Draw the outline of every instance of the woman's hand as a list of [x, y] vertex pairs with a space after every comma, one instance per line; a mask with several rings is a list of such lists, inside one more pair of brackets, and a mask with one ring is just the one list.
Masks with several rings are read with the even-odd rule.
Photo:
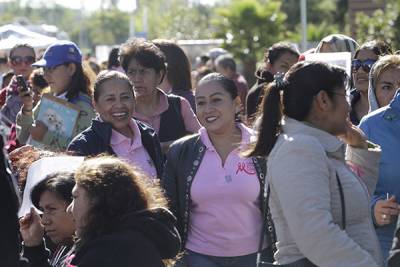
[[43, 225], [41, 223], [41, 219], [39, 215], [34, 208], [31, 208], [31, 211], [19, 220], [20, 228], [20, 232], [22, 237], [24, 241], [24, 245], [28, 247], [32, 247], [40, 245], [43, 241], [44, 229]]
[[19, 94], [22, 101], [22, 113], [25, 114], [31, 114], [31, 113], [33, 109], [33, 101], [32, 92], [30, 91], [27, 92]]
[[399, 215], [400, 211], [400, 206], [396, 201], [395, 196], [391, 196], [389, 199], [385, 200], [378, 200], [375, 205], [374, 208], [374, 214], [376, 223], [380, 226], [383, 226], [392, 223], [396, 217], [395, 216]]
[[33, 140], [37, 141], [41, 141], [45, 135], [48, 130], [47, 126], [42, 122], [40, 121], [36, 121], [34, 125], [33, 124], [30, 130], [30, 134]]
[[353, 146], [351, 147], [362, 148], [367, 149], [368, 147], [367, 139], [365, 135], [361, 129], [351, 123], [349, 119], [347, 119], [346, 124], [346, 133], [344, 134], [339, 136], [340, 139], [348, 145]]

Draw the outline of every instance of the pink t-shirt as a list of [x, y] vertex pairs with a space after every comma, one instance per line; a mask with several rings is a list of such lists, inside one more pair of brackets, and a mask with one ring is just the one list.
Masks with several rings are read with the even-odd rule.
[[141, 139], [141, 134], [137, 124], [133, 118], [129, 124], [134, 134], [133, 140], [127, 137], [118, 132], [113, 129], [112, 132], [110, 143], [113, 150], [119, 158], [124, 159], [132, 165], [139, 169], [147, 175], [154, 179], [157, 178], [157, 173], [154, 164], [147, 151], [143, 145]]
[[[158, 107], [151, 116], [146, 116], [140, 113], [136, 112], [133, 113], [133, 117], [137, 118], [139, 120], [151, 125], [154, 130], [159, 134], [160, 126], [160, 122], [161, 114], [166, 111], [169, 107], [167, 95], [161, 90], [158, 90], [160, 99], [160, 103]], [[186, 131], [193, 133], [195, 133], [199, 130], [201, 126], [188, 101], [184, 98], [180, 96], [181, 102], [181, 112]]]
[[261, 212], [259, 206], [260, 185], [252, 159], [242, 157], [239, 153], [244, 144], [248, 144], [254, 132], [242, 124], [238, 124], [242, 133], [242, 146], [236, 149], [229, 154], [223, 167], [221, 159], [212, 144], [204, 127], [200, 129], [201, 140], [207, 148], [204, 157], [192, 183], [191, 192], [192, 206], [186, 248], [195, 252], [208, 255], [227, 257], [247, 255], [257, 251], [261, 232], [262, 222]]

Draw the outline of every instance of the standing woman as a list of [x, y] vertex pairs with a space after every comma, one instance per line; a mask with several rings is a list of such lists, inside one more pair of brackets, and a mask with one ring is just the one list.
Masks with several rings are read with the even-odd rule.
[[174, 95], [167, 95], [158, 87], [163, 81], [166, 71], [165, 58], [161, 50], [155, 44], [139, 39], [131, 40], [124, 44], [120, 48], [120, 61], [122, 66], [133, 85], [135, 96], [135, 101], [133, 117], [151, 125], [157, 131], [162, 147], [163, 151], [166, 151], [172, 142], [188, 134], [197, 132], [200, 127], [199, 123], [188, 101], [181, 97]]
[[[42, 59], [32, 65], [38, 67], [43, 67], [44, 72], [44, 76], [50, 87], [51, 92], [57, 97], [65, 100], [78, 106], [80, 111], [74, 131], [74, 136], [81, 132], [89, 126], [92, 118], [95, 116], [91, 102], [91, 96], [92, 92], [89, 79], [83, 70], [82, 63], [82, 56], [80, 50], [74, 43], [67, 41], [58, 41], [46, 50]], [[40, 102], [34, 107], [33, 102], [32, 95], [27, 95], [23, 97], [23, 104], [21, 109], [17, 116], [17, 137], [20, 143], [25, 144], [30, 136], [34, 140], [43, 144], [47, 150], [60, 151], [64, 151], [72, 138], [70, 139], [50, 131], [44, 123], [40, 121], [35, 121], [40, 106]]]
[[68, 150], [82, 156], [93, 156], [104, 153], [117, 156], [126, 160], [130, 163], [138, 167], [150, 177], [161, 177], [163, 164], [160, 144], [156, 133], [152, 128], [145, 124], [132, 118], [134, 106], [134, 94], [131, 82], [125, 74], [115, 71], [104, 71], [99, 74], [94, 85], [93, 101], [98, 117], [92, 120], [91, 126], [74, 138], [68, 146]]
[[[187, 254], [186, 259], [189, 267], [215, 267], [224, 266], [247, 267], [255, 265], [263, 218], [261, 206], [266, 203], [263, 197], [265, 162], [255, 158], [244, 158], [241, 153], [254, 135], [253, 131], [242, 124], [236, 122], [235, 114], [240, 110], [240, 102], [234, 82], [220, 74], [212, 73], [200, 80], [195, 95], [198, 118], [203, 126], [198, 134], [183, 138], [175, 142], [171, 147], [167, 155], [167, 160], [163, 180], [167, 195], [171, 202], [171, 207], [178, 219], [178, 225], [182, 240], [183, 246]], [[226, 265], [227, 260], [232, 264]]]
[[160, 40], [154, 40], [153, 42], [164, 54], [166, 58], [167, 68], [165, 77], [159, 87], [161, 89], [168, 94], [171, 93], [183, 97], [190, 102], [191, 107], [195, 112], [195, 102], [194, 95], [192, 90], [191, 73], [191, 68], [189, 60], [182, 48], [177, 44], [172, 41], [159, 39]]
[[[379, 150], [370, 148], [376, 146], [366, 142], [360, 130], [348, 122], [349, 105], [346, 98], [347, 75], [343, 69], [318, 62], [299, 62], [292, 67], [281, 81], [272, 83], [268, 88], [263, 103], [263, 112], [259, 135], [251, 156], [268, 156], [267, 171], [267, 179], [270, 190], [269, 206], [275, 227], [277, 252], [275, 254], [276, 263], [281, 264], [295, 263], [298, 267], [300, 262], [308, 266], [359, 266], [382, 266], [382, 259], [377, 238], [373, 226], [369, 204], [370, 195], [375, 187], [380, 155]], [[359, 178], [346, 166], [346, 159], [353, 168], [359, 170]]]
[[152, 183], [145, 182], [148, 178], [144, 177], [131, 166], [123, 161], [112, 157], [97, 157], [85, 161], [75, 172], [76, 185], [72, 191], [73, 200], [67, 211], [71, 212], [75, 222], [77, 238], [74, 249], [74, 254], [69, 258], [71, 266], [87, 266], [106, 267], [113, 266], [126, 267], [130, 266], [141, 267], [163, 267], [163, 259], [174, 258], [179, 250], [180, 238], [175, 226], [175, 218], [166, 208], [166, 200], [163, 196], [159, 187]]
[[382, 56], [392, 53], [391, 48], [388, 44], [382, 41], [374, 40], [363, 44], [356, 50], [354, 58], [352, 62], [352, 71], [354, 87], [355, 87], [351, 92], [352, 97], [351, 101], [351, 105], [350, 120], [354, 125], [358, 125], [363, 116], [367, 114], [369, 110], [368, 94], [369, 76], [370, 71], [374, 63]]

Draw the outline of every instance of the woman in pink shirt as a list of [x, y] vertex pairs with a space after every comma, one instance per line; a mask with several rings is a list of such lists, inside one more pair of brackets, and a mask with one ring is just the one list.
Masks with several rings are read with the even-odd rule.
[[131, 82], [126, 75], [117, 71], [103, 71], [98, 76], [95, 83], [93, 101], [95, 109], [98, 114], [97, 118], [93, 120], [91, 126], [76, 137], [68, 146], [68, 150], [80, 155], [85, 156], [89, 155], [93, 156], [104, 153], [118, 156], [141, 170], [148, 176], [153, 178], [160, 177], [162, 172], [163, 162], [161, 150], [157, 135], [153, 129], [146, 124], [132, 118], [134, 106], [134, 95]]
[[159, 48], [154, 44], [140, 39], [135, 39], [124, 43], [120, 48], [120, 61], [122, 67], [131, 81], [133, 85], [135, 93], [135, 106], [133, 114], [134, 117], [152, 126], [157, 131], [164, 152], [172, 142], [190, 133], [196, 133], [200, 127], [200, 125], [188, 101], [184, 98], [172, 94], [168, 95], [158, 88], [165, 77], [166, 67], [165, 56]]
[[[241, 153], [254, 136], [254, 132], [242, 124], [236, 121], [236, 115], [240, 108], [240, 102], [236, 86], [233, 81], [218, 73], [211, 73], [203, 78], [199, 83], [195, 94], [197, 113], [199, 120], [203, 126], [198, 134], [180, 139], [172, 144], [168, 153], [164, 174], [162, 180], [171, 203], [171, 207], [178, 219], [178, 227], [182, 237], [183, 247], [186, 252], [185, 259], [189, 267], [218, 267], [222, 266], [239, 267], [247, 267], [256, 266], [256, 255], [261, 234], [261, 228], [264, 215], [261, 208], [265, 200], [263, 196], [265, 177], [265, 161], [255, 158], [244, 158]], [[265, 249], [265, 254], [271, 250]], [[264, 243], [264, 248], [269, 247]]]

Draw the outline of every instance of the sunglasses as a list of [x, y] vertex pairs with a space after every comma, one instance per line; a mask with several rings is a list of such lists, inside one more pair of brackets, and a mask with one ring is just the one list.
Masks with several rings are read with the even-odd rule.
[[352, 72], [357, 72], [360, 67], [367, 73], [369, 73], [373, 65], [376, 61], [377, 60], [373, 60], [369, 59], [363, 61], [356, 59], [352, 61]]
[[26, 65], [30, 65], [34, 63], [35, 61], [35, 57], [31, 56], [24, 56], [26, 57], [18, 56], [14, 56], [10, 58], [12, 64], [15, 65], [22, 65], [23, 62]]

